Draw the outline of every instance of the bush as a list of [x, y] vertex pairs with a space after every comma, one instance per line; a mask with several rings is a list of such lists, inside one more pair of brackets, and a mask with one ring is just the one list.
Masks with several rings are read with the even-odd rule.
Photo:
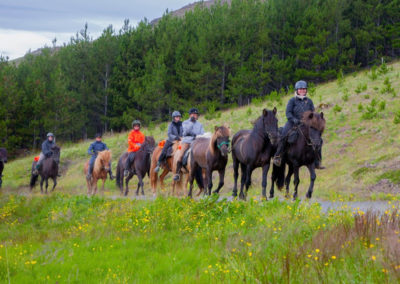
[[375, 118], [379, 115], [378, 114], [377, 110], [372, 106], [370, 105], [366, 107], [366, 111], [363, 113], [362, 118], [363, 119], [370, 120]]
[[385, 110], [386, 106], [386, 102], [384, 101], [382, 101], [380, 102], [378, 107], [379, 111], [381, 111]]
[[249, 107], [246, 112], [246, 114], [250, 116], [252, 114], [252, 110], [251, 107]]
[[387, 74], [389, 70], [385, 62], [383, 62], [380, 67], [378, 71], [379, 74], [382, 75]]
[[383, 94], [387, 93], [389, 94], [391, 93], [394, 97], [395, 95], [395, 91], [391, 84], [391, 83], [388, 77], [386, 77], [384, 81], [384, 85], [382, 89], [381, 88], [381, 93]]
[[373, 98], [370, 104], [373, 108], [374, 107], [377, 105], [377, 100], [374, 98]]
[[342, 97], [343, 101], [347, 102], [349, 98], [349, 92], [347, 88], [345, 88], [344, 91], [344, 95]]
[[344, 85], [345, 80], [344, 76], [343, 71], [341, 68], [337, 74], [337, 83], [339, 87], [340, 87]]
[[264, 101], [262, 97], [256, 97], [258, 98], [253, 98], [252, 101], [253, 104], [257, 106], [261, 106], [264, 102]]
[[334, 113], [336, 114], [342, 111], [342, 107], [338, 105], [335, 105], [333, 109]]
[[377, 72], [377, 68], [374, 64], [374, 66], [372, 66], [371, 70], [371, 74], [368, 75], [369, 78], [374, 81], [375, 80], [376, 80], [378, 76]]
[[358, 108], [359, 112], [362, 112], [364, 109], [362, 103], [359, 103]]
[[395, 125], [396, 124], [400, 124], [400, 110], [399, 110], [395, 113], [394, 120]]
[[362, 92], [367, 90], [367, 84], [361, 84], [360, 82], [359, 86], [358, 84], [355, 90], [356, 93], [358, 94]]

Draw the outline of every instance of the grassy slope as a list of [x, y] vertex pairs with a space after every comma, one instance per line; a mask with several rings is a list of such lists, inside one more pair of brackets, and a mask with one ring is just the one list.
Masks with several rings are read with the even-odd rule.
[[[372, 81], [369, 77], [372, 71], [368, 70], [346, 76], [341, 86], [335, 81], [323, 84], [317, 86], [312, 98], [316, 106], [323, 104], [327, 122], [327, 127], [324, 137], [323, 153], [326, 170], [317, 172], [317, 177], [314, 196], [321, 199], [349, 199], [386, 198], [399, 189], [400, 136], [399, 125], [393, 124], [394, 114], [400, 111], [399, 88], [400, 61], [389, 65], [389, 72]], [[271, 108], [277, 105], [279, 121], [281, 127], [285, 122], [285, 104], [292, 94], [285, 96], [280, 102], [262, 101], [243, 107], [222, 112], [221, 117], [209, 120], [201, 116], [201, 121], [205, 126], [206, 131], [211, 131], [214, 126], [224, 122], [228, 123], [234, 133], [240, 129], [251, 128], [251, 123], [261, 112], [264, 107]], [[87, 158], [86, 151], [90, 141], [80, 143], [62, 147], [62, 160], [63, 176], [60, 180], [56, 190], [67, 193], [82, 194], [86, 189], [82, 167]], [[4, 173], [4, 186], [6, 192], [27, 192], [30, 166], [33, 156], [13, 161], [7, 164]], [[125, 150], [127, 133], [106, 136], [104, 140], [113, 152], [113, 168], [115, 168], [118, 157]], [[379, 102], [386, 101], [386, 108], [378, 113], [378, 117], [371, 120], [361, 118], [366, 108], [374, 97]], [[167, 122], [152, 129], [144, 129], [145, 134], [154, 136], [157, 141], [164, 138], [166, 130]], [[229, 194], [233, 184], [231, 159], [228, 166], [223, 194]], [[260, 195], [261, 170], [257, 169], [254, 174], [252, 195]], [[309, 182], [307, 171], [304, 167], [301, 171], [300, 196], [303, 197]], [[389, 79], [398, 97], [391, 94], [381, 94], [385, 77]], [[107, 180], [105, 195], [117, 195], [115, 184]], [[357, 86], [366, 84], [367, 89], [358, 94], [356, 92]], [[384, 173], [389, 176], [389, 181], [380, 182], [378, 186], [373, 187], [384, 177]], [[333, 112], [335, 105], [342, 107], [341, 112]], [[364, 107], [364, 111], [360, 112], [357, 107], [361, 103]], [[343, 96], [348, 93], [348, 100], [344, 101]], [[148, 178], [144, 189], [149, 189]], [[135, 179], [131, 188], [135, 187]]]

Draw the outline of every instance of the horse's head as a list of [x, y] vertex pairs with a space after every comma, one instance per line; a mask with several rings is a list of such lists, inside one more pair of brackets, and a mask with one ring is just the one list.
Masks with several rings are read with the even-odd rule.
[[302, 123], [308, 127], [309, 127], [309, 137], [314, 148], [319, 149], [322, 145], [322, 137], [321, 137], [324, 131], [326, 123], [323, 112], [320, 113], [308, 111], [303, 114]]
[[265, 109], [264, 108], [261, 116], [256, 123], [256, 127], [258, 123], [262, 129], [265, 139], [269, 139], [272, 145], [276, 145], [278, 141], [278, 120], [276, 117], [277, 110], [275, 106], [272, 111]]
[[112, 157], [111, 152], [110, 150], [105, 150], [100, 152], [99, 151], [97, 158], [99, 161], [99, 166], [107, 172], [110, 170], [110, 162]]
[[144, 146], [144, 150], [148, 152], [148, 153], [152, 153], [156, 147], [156, 143], [154, 137], [152, 136], [146, 136], [145, 139]]
[[5, 148], [0, 148], [0, 161], [4, 163], [7, 163], [7, 152]]
[[[215, 126], [215, 131], [211, 139], [211, 142], [212, 146], [216, 146], [220, 151], [222, 155], [222, 156], [226, 157], [230, 151], [230, 135], [231, 133], [229, 128], [225, 126]], [[213, 147], [210, 148], [213, 149]]]
[[56, 146], [58, 145], [53, 145], [51, 149], [53, 153], [52, 157], [54, 161], [58, 164], [60, 160], [60, 147]]

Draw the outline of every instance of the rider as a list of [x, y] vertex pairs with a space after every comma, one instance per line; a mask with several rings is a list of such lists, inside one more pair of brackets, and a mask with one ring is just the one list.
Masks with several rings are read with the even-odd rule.
[[[275, 165], [280, 166], [281, 164], [282, 157], [281, 157], [284, 153], [286, 145], [287, 136], [289, 132], [293, 127], [298, 126], [301, 122], [302, 117], [304, 112], [309, 111], [315, 111], [314, 105], [311, 99], [307, 97], [307, 83], [303, 80], [296, 82], [295, 87], [295, 96], [289, 100], [286, 110], [286, 116], [288, 120], [283, 129], [280, 138], [278, 148], [273, 161]], [[320, 151], [319, 155], [320, 159], [316, 161], [316, 169], [323, 169], [321, 162], [322, 157]]]
[[39, 159], [36, 165], [35, 169], [34, 174], [37, 175], [39, 171], [41, 166], [44, 159], [47, 158], [51, 157], [53, 153], [52, 150], [52, 148], [55, 144], [55, 137], [53, 133], [49, 132], [47, 135], [47, 140], [42, 143], [42, 150], [40, 154]]
[[183, 122], [182, 126], [183, 128], [183, 137], [181, 143], [181, 148], [177, 154], [176, 163], [176, 170], [174, 178], [173, 177], [174, 181], [178, 181], [180, 178], [180, 172], [182, 165], [182, 159], [185, 153], [189, 148], [192, 142], [193, 142], [197, 135], [201, 135], [204, 134], [204, 129], [201, 123], [197, 121], [199, 116], [199, 112], [197, 108], [191, 108], [189, 111], [189, 119]]
[[[110, 150], [109, 149], [106, 144], [102, 142], [102, 135], [101, 133], [97, 133], [95, 137], [96, 141], [91, 144], [90, 145], [87, 152], [91, 156], [89, 164], [89, 169], [88, 173], [86, 177], [89, 181], [91, 179], [93, 171], [95, 161], [99, 152], [106, 150]], [[111, 167], [111, 160], [109, 170], [110, 179], [113, 180], [114, 178]]]
[[141, 126], [141, 122], [139, 120], [135, 120], [132, 122], [132, 126], [133, 130], [130, 133], [128, 139], [128, 145], [129, 143], [128, 151], [129, 155], [126, 161], [125, 167], [124, 174], [125, 177], [129, 175], [129, 170], [132, 163], [135, 157], [135, 153], [138, 151], [145, 140], [145, 136], [140, 130]]
[[178, 111], [174, 111], [172, 114], [172, 121], [169, 125], [168, 130], [168, 138], [159, 157], [156, 168], [155, 167], [155, 172], [159, 172], [161, 163], [165, 160], [167, 153], [169, 148], [173, 145], [174, 141], [180, 141], [183, 134], [183, 129], [181, 119], [181, 113]]

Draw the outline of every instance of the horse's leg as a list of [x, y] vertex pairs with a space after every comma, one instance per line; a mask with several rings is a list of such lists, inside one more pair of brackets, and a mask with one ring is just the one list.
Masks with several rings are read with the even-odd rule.
[[53, 186], [51, 192], [53, 192], [57, 184], [57, 177], [54, 177], [53, 180]]
[[138, 176], [138, 181], [139, 179], [138, 183], [137, 196], [139, 193], [139, 189], [141, 189], [141, 192], [143, 196], [145, 195], [144, 192], [143, 186], [144, 188], [143, 177], [142, 178], [141, 174], [136, 175]]
[[274, 189], [275, 181], [273, 176], [271, 176], [271, 184], [270, 193], [269, 197], [270, 199], [274, 197]]
[[212, 179], [212, 170], [210, 166], [208, 166], [206, 171], [207, 179], [207, 184], [204, 186], [207, 186], [208, 195], [211, 195], [211, 190], [213, 186]]
[[247, 192], [251, 184], [251, 178], [253, 170], [253, 169], [252, 165], [247, 165], [246, 168], [246, 195], [247, 193]]
[[289, 192], [291, 176], [293, 175], [293, 166], [291, 165], [288, 166], [288, 171], [287, 175], [285, 179], [286, 191], [285, 197], [288, 198], [289, 198]]
[[219, 194], [220, 189], [222, 188], [224, 184], [225, 169], [225, 168], [218, 171], [219, 175], [219, 183], [217, 189], [213, 192]]
[[40, 185], [41, 191], [42, 195], [43, 193], [43, 187], [44, 179], [45, 178], [41, 177]]
[[307, 166], [307, 167], [310, 173], [310, 185], [308, 191], [306, 195], [306, 197], [310, 199], [312, 196], [314, 184], [316, 177], [315, 168], [315, 164], [313, 163]]
[[[191, 167], [191, 169], [189, 173], [188, 179], [189, 185], [189, 190], [188, 197], [192, 198], [193, 185], [195, 173], [198, 169], [197, 165], [194, 163]], [[201, 193], [202, 189], [201, 187], [199, 193]], [[199, 186], [200, 188], [200, 185]]]
[[129, 192], [128, 186], [129, 182], [129, 181], [132, 177], [133, 176], [131, 173], [128, 175], [129, 176], [125, 178], [125, 191], [124, 195], [127, 196]]
[[45, 193], [48, 194], [48, 178], [46, 178], [45, 181]]
[[262, 169], [262, 199], [263, 199], [267, 200], [266, 192], [267, 182], [267, 175], [270, 167], [270, 163], [268, 163], [264, 165]]
[[298, 186], [300, 181], [299, 176], [299, 167], [296, 165], [293, 166], [294, 176], [294, 187], [295, 185], [294, 191], [293, 200], [296, 200], [297, 199], [298, 191]]
[[233, 153], [232, 156], [233, 161], [234, 179], [234, 186], [232, 192], [232, 196], [235, 197], [237, 196], [237, 182], [239, 173], [238, 172], [239, 167], [239, 163], [237, 159]]
[[239, 195], [239, 199], [245, 200], [245, 195], [243, 190], [244, 188], [247, 176], [247, 174], [246, 165], [242, 163], [240, 164], [241, 168], [241, 186]]

